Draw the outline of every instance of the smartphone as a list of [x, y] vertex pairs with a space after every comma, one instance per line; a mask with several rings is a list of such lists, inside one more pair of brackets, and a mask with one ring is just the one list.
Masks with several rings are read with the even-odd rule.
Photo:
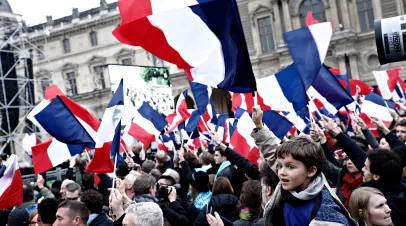
[[213, 207], [208, 204], [206, 206], [206, 215], [209, 214], [215, 215], [214, 214], [214, 212]]

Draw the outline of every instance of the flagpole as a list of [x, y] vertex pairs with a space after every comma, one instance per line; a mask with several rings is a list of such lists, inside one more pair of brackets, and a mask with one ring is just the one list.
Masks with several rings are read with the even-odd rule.
[[90, 157], [88, 153], [88, 150], [85, 150], [86, 155], [89, 162], [91, 161]]
[[255, 91], [252, 92], [254, 101], [254, 106], [257, 110], [258, 108], [258, 103], [257, 92]]
[[116, 187], [115, 186], [116, 174], [115, 170], [116, 172], [117, 158], [117, 152], [115, 156], [114, 170], [113, 177], [112, 188]]

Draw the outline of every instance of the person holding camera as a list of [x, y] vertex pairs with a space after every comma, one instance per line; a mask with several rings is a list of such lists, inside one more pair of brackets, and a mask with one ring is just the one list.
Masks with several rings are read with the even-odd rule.
[[188, 215], [184, 208], [182, 207], [181, 200], [177, 198], [176, 187], [181, 188], [176, 182], [174, 178], [168, 175], [164, 175], [159, 178], [157, 185], [158, 187], [157, 191], [158, 203], [161, 208], [163, 212], [164, 218], [172, 225], [188, 225], [189, 222]]

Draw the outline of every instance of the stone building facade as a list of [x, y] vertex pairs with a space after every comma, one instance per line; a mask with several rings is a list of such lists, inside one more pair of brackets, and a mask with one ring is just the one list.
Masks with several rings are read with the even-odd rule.
[[[254, 72], [258, 78], [272, 75], [289, 65], [292, 61], [281, 34], [304, 26], [307, 12], [312, 11], [315, 18], [321, 21], [331, 21], [334, 25], [334, 33], [326, 61], [327, 66], [340, 68], [341, 73], [349, 73], [350, 77], [363, 80], [373, 85], [374, 81], [372, 74], [372, 70], [382, 70], [405, 65], [404, 63], [390, 64], [383, 67], [379, 65], [373, 27], [373, 20], [404, 14], [406, 0], [237, 0], [240, 14]], [[31, 52], [34, 59], [34, 72], [36, 80], [36, 101], [42, 99], [44, 89], [51, 84], [58, 84], [62, 90], [99, 117], [101, 117], [111, 95], [108, 74], [100, 66], [107, 64], [130, 64], [152, 66], [162, 66], [164, 62], [140, 48], [129, 46], [119, 43], [111, 33], [121, 23], [117, 3], [108, 4], [102, 0], [98, 7], [82, 12], [74, 8], [71, 15], [57, 19], [48, 16], [46, 23], [30, 27], [25, 35], [39, 47]], [[186, 77], [173, 66], [165, 63], [170, 69], [174, 96], [189, 88]], [[226, 112], [230, 101], [230, 94], [216, 89], [212, 95], [218, 112]]]

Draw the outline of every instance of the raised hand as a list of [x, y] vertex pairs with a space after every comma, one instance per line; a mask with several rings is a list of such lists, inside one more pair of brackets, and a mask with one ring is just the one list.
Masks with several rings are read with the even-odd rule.
[[263, 123], [262, 119], [263, 115], [263, 111], [259, 108], [255, 107], [253, 107], [252, 114], [252, 119], [254, 123], [258, 129], [262, 129], [263, 127]]

